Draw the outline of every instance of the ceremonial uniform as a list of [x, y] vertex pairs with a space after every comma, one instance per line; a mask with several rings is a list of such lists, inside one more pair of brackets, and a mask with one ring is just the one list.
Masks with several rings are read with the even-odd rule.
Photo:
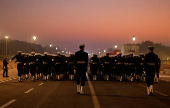
[[117, 59], [117, 66], [118, 76], [120, 77], [120, 81], [122, 81], [123, 76], [124, 64], [124, 59], [125, 58], [121, 57], [121, 52], [119, 52]]
[[156, 74], [157, 78], [155, 79], [157, 84], [159, 81], [159, 74], [161, 63], [160, 58], [158, 58], [158, 66], [156, 68]]
[[104, 58], [104, 64], [103, 62], [104, 66], [104, 70], [106, 75], [104, 79], [107, 80], [105, 79], [109, 80], [109, 77], [111, 73], [112, 69], [112, 64], [111, 66], [112, 62], [112, 61], [110, 57], [109, 58], [109, 53], [106, 53], [106, 56]]
[[35, 52], [31, 52], [32, 56], [31, 54], [29, 58], [30, 66], [30, 72], [32, 77], [32, 81], [34, 81], [35, 76], [36, 72], [36, 59]]
[[3, 69], [4, 69], [3, 73], [3, 77], [5, 77], [5, 71], [6, 73], [6, 77], [10, 77], [8, 75], [8, 70], [7, 66], [8, 64], [7, 57], [5, 57], [3, 61]]
[[154, 79], [156, 68], [158, 65], [158, 55], [154, 54], [153, 51], [153, 47], [149, 47], [149, 53], [145, 55], [145, 62], [144, 63], [146, 72], [146, 76], [147, 90], [147, 95], [152, 95], [153, 93], [153, 85]]
[[74, 76], [74, 71], [75, 67], [74, 69], [75, 64], [74, 66], [75, 62], [75, 55], [72, 53], [70, 53], [70, 58], [69, 56], [68, 61], [69, 75], [69, 79], [73, 80]]
[[91, 65], [90, 69], [91, 67], [91, 72], [93, 76], [93, 80], [97, 80], [97, 74], [99, 63], [99, 59], [98, 59], [96, 54], [93, 54], [93, 58], [92, 56], [90, 60], [90, 67]]
[[[80, 49], [80, 51], [76, 52], [75, 55], [75, 63], [77, 78], [77, 92], [81, 94], [83, 94], [83, 87], [84, 89], [86, 75], [88, 62], [88, 53], [84, 52], [84, 50], [85, 44], [81, 44], [83, 45], [79, 45]], [[81, 78], [81, 91], [80, 88], [80, 76]]]
[[59, 52], [58, 52], [57, 56], [55, 58], [55, 67], [56, 75], [56, 79], [60, 80], [60, 77], [62, 65], [62, 59]]
[[16, 58], [17, 65], [18, 75], [18, 81], [21, 82], [21, 77], [23, 70], [23, 57], [21, 55], [21, 51], [18, 51], [18, 55], [15, 55], [11, 60], [15, 59]]
[[43, 80], [45, 80], [46, 82], [47, 78], [47, 74], [49, 70], [48, 71], [49, 66], [48, 68], [49, 59], [47, 53], [48, 52], [44, 52], [44, 56], [42, 56], [42, 60], [43, 64], [42, 63], [43, 75]]

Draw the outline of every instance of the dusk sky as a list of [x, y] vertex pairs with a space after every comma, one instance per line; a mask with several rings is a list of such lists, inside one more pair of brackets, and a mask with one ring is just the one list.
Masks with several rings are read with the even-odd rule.
[[133, 35], [136, 37], [136, 43], [140, 43], [144, 41], [148, 40], [170, 46], [170, 0], [0, 0], [0, 39], [4, 38], [7, 34], [11, 39], [15, 39], [24, 41], [33, 42], [32, 36], [33, 37], [34, 33], [37, 37], [36, 43], [45, 46], [51, 43], [60, 47], [70, 49], [70, 51], [74, 51], [78, 50], [78, 44], [82, 43], [86, 43], [86, 49], [90, 52], [96, 51], [98, 48], [103, 49], [114, 47], [115, 44], [117, 44], [119, 49], [121, 45], [129, 43], [133, 43], [132, 39]]

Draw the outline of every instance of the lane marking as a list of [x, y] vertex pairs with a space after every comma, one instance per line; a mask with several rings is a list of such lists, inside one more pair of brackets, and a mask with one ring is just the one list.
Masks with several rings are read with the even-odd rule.
[[96, 95], [93, 87], [88, 75], [86, 71], [86, 75], [88, 82], [89, 86], [92, 97], [93, 102], [94, 106], [94, 108], [100, 108], [100, 106]]
[[[155, 90], [154, 92], [155, 92], [159, 94], [167, 97], [169, 95], [167, 95]], [[141, 84], [137, 84], [139, 85], [146, 88], [147, 87]]]
[[14, 99], [5, 104], [0, 107], [0, 108], [4, 108], [8, 106], [17, 100], [18, 99]]
[[8, 79], [11, 80], [13, 79]]
[[155, 91], [155, 92], [164, 96], [167, 97], [168, 95], [162, 93], [157, 91]]
[[17, 79], [15, 77], [12, 79]]
[[2, 80], [1, 82], [6, 82]]
[[10, 80], [6, 80], [4, 81], [8, 81]]
[[23, 93], [28, 93], [32, 91], [34, 88], [32, 88], [27, 91]]
[[40, 86], [44, 84], [45, 83], [41, 83], [37, 86]]

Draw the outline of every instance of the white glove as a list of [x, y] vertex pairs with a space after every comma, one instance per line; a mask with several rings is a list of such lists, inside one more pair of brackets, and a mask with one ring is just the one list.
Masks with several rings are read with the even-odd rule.
[[6, 69], [5, 65], [4, 68], [5, 69]]
[[26, 65], [26, 63], [23, 64]]

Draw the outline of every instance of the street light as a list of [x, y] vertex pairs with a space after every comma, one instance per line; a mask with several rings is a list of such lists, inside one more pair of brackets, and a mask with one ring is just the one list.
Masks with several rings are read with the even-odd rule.
[[101, 53], [100, 51], [99, 54]]
[[135, 41], [135, 37], [134, 34], [132, 40], [133, 38], [133, 45]]
[[106, 52], [106, 50], [103, 51]]
[[117, 45], [115, 45], [115, 49], [117, 49]]
[[51, 49], [52, 45], [51, 42], [49, 46], [50, 46], [50, 52], [51, 54]]
[[8, 36], [5, 36], [6, 40], [6, 58], [7, 56], [7, 42]]
[[34, 34], [33, 38], [34, 42], [34, 53], [35, 51], [35, 44], [36, 36]]
[[56, 46], [56, 51], [58, 49]]

